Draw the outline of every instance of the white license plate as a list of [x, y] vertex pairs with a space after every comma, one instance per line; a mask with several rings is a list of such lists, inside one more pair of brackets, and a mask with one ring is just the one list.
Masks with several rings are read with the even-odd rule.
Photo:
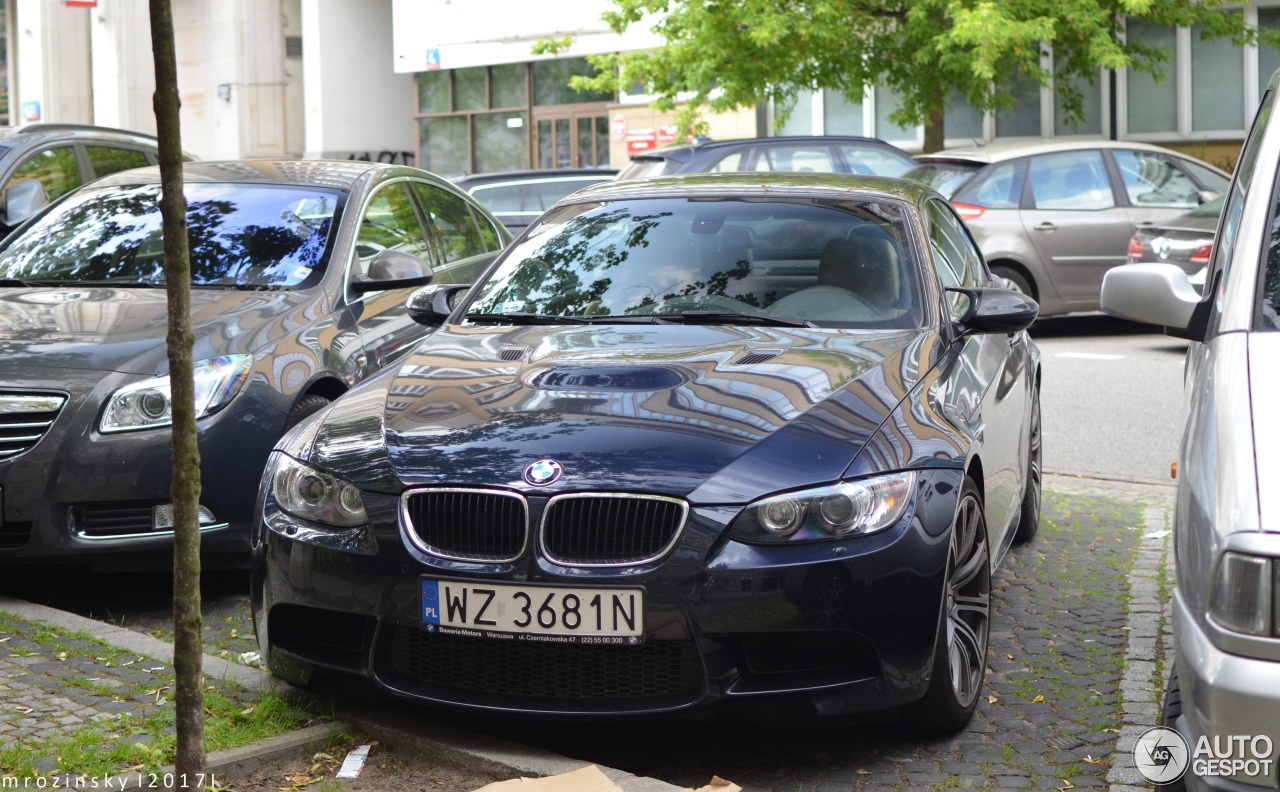
[[493, 584], [421, 579], [421, 609], [423, 621], [429, 631], [478, 637], [564, 643], [639, 644], [643, 636], [644, 591], [636, 588], [575, 588], [555, 586]]

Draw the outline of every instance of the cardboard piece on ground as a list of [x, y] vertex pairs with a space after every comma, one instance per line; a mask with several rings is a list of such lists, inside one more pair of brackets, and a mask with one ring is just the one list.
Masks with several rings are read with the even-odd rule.
[[742, 792], [741, 787], [718, 776], [714, 776], [709, 784], [696, 790], [685, 790], [685, 792]]
[[[595, 766], [591, 765], [569, 773], [539, 778], [520, 778], [492, 783], [481, 788], [475, 792], [623, 792], [620, 788], [616, 785]], [[715, 776], [709, 784], [697, 790], [686, 790], [683, 792], [742, 792], [738, 785]]]
[[623, 792], [593, 764], [572, 772], [540, 778], [519, 778], [488, 784], [475, 792]]

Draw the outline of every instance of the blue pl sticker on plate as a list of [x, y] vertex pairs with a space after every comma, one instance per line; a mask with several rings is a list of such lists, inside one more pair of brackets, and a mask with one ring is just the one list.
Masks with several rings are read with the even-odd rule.
[[430, 580], [421, 580], [422, 615], [423, 623], [440, 625], [439, 590], [438, 582]]

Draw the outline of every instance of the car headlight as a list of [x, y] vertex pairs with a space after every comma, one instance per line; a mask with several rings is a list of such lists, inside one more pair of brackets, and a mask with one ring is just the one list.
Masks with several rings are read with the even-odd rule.
[[1215, 568], [1209, 600], [1209, 615], [1216, 623], [1229, 630], [1253, 635], [1270, 636], [1273, 632], [1273, 608], [1280, 605], [1273, 601], [1276, 575], [1280, 573], [1280, 567], [1273, 569], [1274, 562], [1270, 558], [1229, 551], [1224, 552]]
[[270, 479], [271, 492], [280, 508], [287, 513], [304, 520], [342, 527], [362, 525], [367, 522], [367, 514], [358, 488], [353, 484], [323, 471], [311, 467], [278, 452], [273, 452], [267, 467], [267, 474]]
[[[170, 378], [167, 374], [117, 389], [109, 398], [99, 424], [99, 431], [105, 433], [132, 431], [167, 426], [171, 424]], [[230, 355], [201, 361], [194, 363], [195, 409], [196, 418], [200, 419], [216, 411], [230, 402], [248, 377], [252, 361], [250, 355]]]
[[754, 542], [780, 542], [820, 540], [870, 534], [887, 529], [901, 518], [912, 498], [917, 479], [915, 471], [899, 473], [845, 482], [773, 496], [758, 501], [748, 506], [734, 523], [732, 533], [736, 538]]

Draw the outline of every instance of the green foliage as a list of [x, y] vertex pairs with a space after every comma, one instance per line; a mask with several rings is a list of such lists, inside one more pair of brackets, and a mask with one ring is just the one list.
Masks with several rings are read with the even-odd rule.
[[[1071, 84], [1078, 78], [1096, 82], [1099, 68], [1132, 68], [1161, 77], [1165, 58], [1159, 51], [1123, 39], [1125, 17], [1167, 26], [1203, 25], [1206, 37], [1228, 36], [1241, 45], [1257, 38], [1257, 30], [1245, 25], [1242, 13], [1222, 13], [1224, 0], [854, 0], [613, 0], [617, 8], [603, 17], [617, 33], [639, 25], [651, 27], [666, 43], [653, 50], [591, 56], [597, 75], [576, 77], [571, 84], [579, 90], [619, 90], [641, 83], [661, 111], [681, 106], [676, 125], [705, 132], [704, 111], [729, 111], [772, 100], [782, 121], [794, 107], [798, 94], [815, 89], [837, 90], [858, 101], [870, 87], [889, 86], [902, 102], [890, 118], [901, 125], [934, 125], [940, 142], [943, 106], [953, 88], [982, 110], [1011, 106], [1013, 98], [1004, 88], [1021, 74], [1047, 86], [1055, 80], [1068, 123], [1083, 121], [1083, 99]], [[568, 39], [540, 41], [534, 52], [553, 53], [565, 49]], [[1042, 44], [1053, 49], [1053, 69], [1042, 55]], [[1272, 31], [1266, 39], [1280, 41]]]

